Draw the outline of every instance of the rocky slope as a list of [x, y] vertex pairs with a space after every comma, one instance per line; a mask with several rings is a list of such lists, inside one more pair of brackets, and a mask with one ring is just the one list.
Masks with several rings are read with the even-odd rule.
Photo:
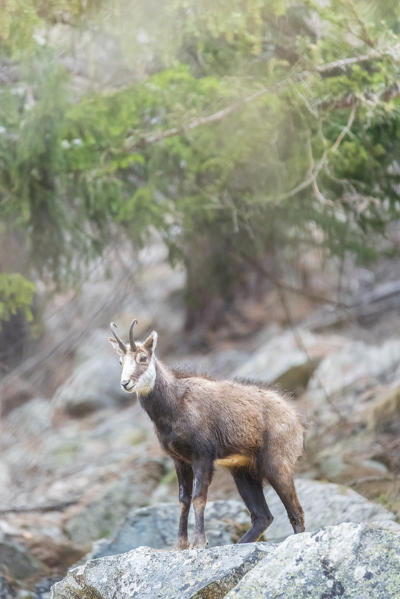
[[[107, 329], [93, 329], [80, 342], [55, 394], [51, 397], [35, 396], [21, 405], [13, 407], [2, 417], [0, 443], [0, 598], [33, 596], [39, 599], [48, 599], [51, 584], [65, 575], [67, 569], [82, 560], [124, 552], [145, 545], [158, 549], [172, 547], [175, 538], [177, 485], [171, 461], [161, 453], [149, 419], [131, 397], [119, 394], [119, 368], [107, 342]], [[400, 514], [400, 360], [399, 319], [385, 324], [383, 337], [354, 325], [348, 330], [316, 332], [304, 324], [294, 331], [271, 324], [240, 340], [220, 343], [206, 353], [190, 352], [181, 335], [182, 307], [176, 296], [183, 283], [158, 265], [153, 275], [158, 280], [157, 293], [146, 279], [142, 295], [127, 299], [118, 321], [127, 324], [133, 311], [139, 320], [139, 336], [152, 326], [160, 331], [160, 356], [171, 364], [188, 363], [217, 376], [247, 376], [289, 389], [308, 423], [306, 453], [298, 465], [298, 491], [306, 513], [307, 533], [346, 522], [367, 523], [395, 532]], [[211, 503], [208, 509], [208, 530], [210, 546], [235, 543], [249, 522], [228, 472], [217, 470], [210, 492]], [[275, 519], [266, 536], [268, 543], [280, 542], [291, 533], [282, 505], [272, 490], [266, 488], [266, 496]]]

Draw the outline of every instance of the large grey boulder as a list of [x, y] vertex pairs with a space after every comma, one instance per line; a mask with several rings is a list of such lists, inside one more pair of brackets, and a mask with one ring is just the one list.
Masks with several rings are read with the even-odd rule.
[[291, 536], [279, 545], [272, 554], [255, 566], [224, 598], [228, 599], [369, 599], [398, 599], [400, 595], [400, 536], [389, 532], [375, 529], [364, 524], [344, 523], [338, 526], [326, 528], [315, 533], [306, 533]]
[[322, 382], [329, 395], [355, 384], [358, 381], [388, 375], [397, 368], [400, 361], [400, 339], [391, 339], [378, 346], [369, 346], [360, 341], [350, 341], [338, 351], [332, 352], [322, 361], [309, 385], [310, 390], [318, 388]]
[[[349, 341], [338, 351], [332, 352], [323, 359], [313, 374], [309, 382], [307, 390], [307, 396], [319, 421], [326, 421], [332, 423], [332, 415], [327, 395], [334, 399], [334, 403], [341, 411], [344, 416], [352, 419], [359, 412], [364, 409], [361, 393], [364, 389], [386, 382], [392, 382], [399, 379], [398, 367], [400, 360], [400, 339], [391, 339], [378, 346], [369, 346], [360, 341]], [[353, 399], [358, 394], [357, 401]]]
[[344, 523], [338, 526], [325, 528], [317, 532], [290, 536], [280, 544], [264, 543], [224, 546], [205, 550], [171, 551], [159, 551], [143, 547], [121, 554], [92, 560], [70, 571], [65, 578], [52, 587], [52, 599], [154, 599], [250, 599], [359, 599], [397, 599], [400, 595], [400, 536], [390, 532], [376, 529], [364, 524]]
[[269, 384], [279, 384], [282, 388], [293, 391], [304, 389], [322, 358], [341, 347], [345, 342], [342, 338], [335, 336], [317, 336], [306, 330], [299, 331], [302, 345], [299, 345], [298, 338], [289, 330], [275, 336], [260, 347], [239, 367], [234, 371], [233, 376], [239, 378], [247, 378], [262, 381]]
[[162, 552], [143, 547], [123, 554], [92, 560], [70, 571], [65, 579], [53, 585], [51, 599], [71, 599], [75, 597], [82, 599], [158, 599], [191, 599], [217, 599], [225, 596], [250, 569], [273, 550], [273, 546], [262, 543], [237, 546], [227, 546], [205, 550], [197, 550]]

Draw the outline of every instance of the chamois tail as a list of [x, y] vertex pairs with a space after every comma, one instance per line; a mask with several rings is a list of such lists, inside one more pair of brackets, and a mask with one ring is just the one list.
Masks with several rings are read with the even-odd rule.
[[232, 454], [223, 458], [215, 459], [214, 464], [216, 465], [225, 467], [230, 468], [249, 467], [251, 464], [251, 459], [247, 456], [239, 454]]

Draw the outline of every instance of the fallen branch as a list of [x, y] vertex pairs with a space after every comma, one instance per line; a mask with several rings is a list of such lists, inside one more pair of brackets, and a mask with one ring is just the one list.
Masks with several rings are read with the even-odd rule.
[[346, 483], [350, 486], [355, 486], [371, 482], [379, 482], [386, 481], [395, 482], [396, 480], [400, 480], [396, 475], [387, 474], [383, 474], [380, 476], [368, 476], [358, 479], [354, 479]]
[[323, 315], [313, 322], [311, 321], [306, 323], [308, 328], [313, 331], [318, 332], [322, 331], [328, 328], [333, 328], [344, 324], [348, 322], [360, 320], [375, 317], [382, 313], [390, 310], [394, 310], [398, 311], [400, 307], [400, 294], [392, 304], [388, 303], [387, 298], [384, 299], [376, 305], [377, 300], [374, 300], [374, 304], [361, 304], [354, 308], [349, 308], [345, 311], [337, 313], [333, 315]]
[[58, 511], [62, 511], [68, 507], [75, 505], [79, 502], [79, 498], [75, 500], [72, 500], [63, 502], [56, 504], [46, 504], [41, 506], [23, 507], [8, 508], [4, 509], [0, 509], [0, 514], [2, 515], [10, 513], [30, 513]]
[[333, 313], [326, 314], [322, 313], [315, 319], [308, 320], [305, 324], [309, 329], [317, 332], [344, 324], [348, 322], [360, 319], [378, 316], [382, 312], [390, 310], [398, 310], [400, 306], [400, 281], [389, 281], [378, 286], [370, 292], [364, 293], [360, 299], [357, 299], [352, 303], [345, 306], [338, 306], [338, 309]]
[[354, 308], [367, 304], [369, 304], [393, 297], [394, 296], [400, 296], [400, 281], [396, 280], [382, 283], [369, 292], [364, 293], [360, 299], [353, 303], [351, 307]]

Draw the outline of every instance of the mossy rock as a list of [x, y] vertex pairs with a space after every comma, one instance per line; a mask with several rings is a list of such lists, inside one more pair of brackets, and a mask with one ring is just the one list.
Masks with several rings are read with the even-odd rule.
[[376, 402], [372, 410], [369, 426], [377, 432], [400, 432], [400, 387], [396, 387], [385, 394]]

